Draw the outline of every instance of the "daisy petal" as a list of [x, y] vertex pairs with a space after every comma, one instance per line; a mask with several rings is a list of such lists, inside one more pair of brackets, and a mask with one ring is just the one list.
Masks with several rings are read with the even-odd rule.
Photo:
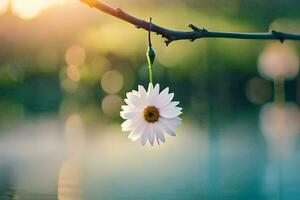
[[126, 94], [127, 97], [128, 98], [124, 100], [127, 104], [135, 107], [139, 107], [140, 106], [142, 101], [141, 101], [139, 96], [138, 95], [131, 92], [130, 92]]
[[161, 92], [158, 96], [155, 102], [155, 104], [158, 108], [162, 108], [169, 104], [170, 104], [170, 103], [172, 100], [174, 96], [174, 93], [170, 93], [170, 94], [168, 93], [169, 89], [167, 88]]
[[181, 125], [182, 121], [181, 119], [177, 117], [178, 118], [163, 118], [162, 116], [161, 121], [163, 121], [163, 123], [170, 127], [173, 127]]
[[153, 124], [149, 124], [149, 141], [151, 145], [152, 147], [154, 143], [154, 138], [155, 136]]
[[159, 92], [159, 84], [156, 84], [152, 91], [149, 92], [148, 95], [149, 104], [152, 105], [156, 106], [155, 105], [155, 104], [158, 98]]
[[132, 94], [139, 96], [140, 96], [139, 92], [135, 90], [134, 91], [133, 89]]
[[159, 93], [159, 88], [160, 90], [159, 84], [156, 84], [153, 90], [153, 94], [155, 94], [157, 96]]
[[149, 132], [148, 127], [149, 129], [148, 124], [142, 134], [141, 141], [142, 145], [144, 146], [146, 143], [148, 139]]
[[136, 112], [126, 111], [122, 111], [121, 110], [120, 115], [123, 119], [136, 119], [140, 116], [140, 112]]
[[139, 109], [138, 108], [126, 105], [123, 105], [121, 106], [122, 110], [126, 111], [137, 112], [141, 110]]
[[163, 108], [169, 107], [168, 108], [172, 107], [176, 107], [180, 102], [178, 101], [174, 101], [172, 102], [171, 102], [164, 107]]
[[152, 92], [153, 88], [153, 84], [151, 83], [149, 83], [148, 88], [148, 92], [147, 90], [148, 94], [148, 95]]
[[164, 133], [162, 131], [158, 126], [155, 126], [155, 130], [156, 138], [159, 145], [159, 141], [162, 141], [164, 144], [166, 140], [165, 139]]
[[160, 109], [160, 114], [162, 117], [169, 118], [174, 118], [180, 115], [181, 114], [183, 113], [181, 112], [182, 108], [176, 107], [175, 107], [171, 109], [164, 108]]
[[121, 128], [122, 126], [122, 131], [130, 131], [135, 127], [137, 120], [129, 119], [127, 120], [126, 121], [122, 123]]
[[[147, 92], [143, 86], [139, 85], [138, 87], [138, 91], [141, 99], [141, 101], [146, 101], [147, 100]], [[144, 102], [146, 103], [148, 102]]]
[[169, 125], [165, 124], [162, 120], [161, 122], [161, 118], [158, 122], [161, 128], [167, 133], [171, 136], [176, 136], [176, 133], [169, 127], [167, 126]]
[[130, 135], [127, 137], [133, 140], [134, 141], [138, 140], [140, 138], [144, 131], [146, 127], [146, 125], [144, 121], [142, 119], [141, 121], [137, 127], [131, 131]]
[[160, 145], [160, 142], [157, 136], [156, 138], [157, 144]]

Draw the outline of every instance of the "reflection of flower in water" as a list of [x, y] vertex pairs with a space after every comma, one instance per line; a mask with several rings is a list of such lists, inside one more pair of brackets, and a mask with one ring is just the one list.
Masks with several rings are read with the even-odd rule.
[[275, 155], [283, 153], [287, 153], [292, 149], [295, 138], [299, 132], [300, 128], [300, 112], [298, 106], [294, 104], [285, 104], [287, 105], [281, 104], [269, 103], [264, 106], [261, 111], [260, 116], [260, 122], [261, 128], [270, 146], [272, 151]]
[[285, 78], [289, 79], [293, 78], [298, 74], [299, 68], [299, 57], [297, 53], [293, 47], [292, 46], [285, 43], [283, 44], [276, 42], [277, 43], [272, 43], [267, 46], [261, 54], [258, 61], [259, 71], [262, 76], [268, 79], [272, 79]]

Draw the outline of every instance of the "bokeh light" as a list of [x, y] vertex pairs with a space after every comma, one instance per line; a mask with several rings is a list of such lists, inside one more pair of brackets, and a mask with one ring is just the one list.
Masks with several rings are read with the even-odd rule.
[[78, 83], [71, 80], [67, 78], [66, 78], [62, 80], [61, 81], [60, 83], [62, 88], [66, 91], [72, 93], [76, 91], [78, 87]]
[[97, 74], [97, 76], [101, 77], [103, 74], [105, 72], [111, 68], [111, 62], [107, 59], [103, 57], [99, 56], [96, 57], [92, 60], [90, 65], [92, 73], [95, 74]]
[[78, 82], [80, 80], [81, 76], [80, 71], [77, 66], [72, 65], [66, 68], [68, 69], [66, 70], [68, 78], [72, 80], [73, 81]]
[[114, 94], [118, 92], [122, 89], [123, 85], [123, 75], [119, 72], [115, 70], [111, 70], [113, 71], [109, 71], [104, 74], [101, 79], [101, 84], [104, 91], [110, 94]]
[[101, 105], [103, 113], [105, 113], [107, 116], [112, 117], [118, 116], [121, 109], [122, 102], [123, 102], [121, 98], [119, 96], [115, 95], [108, 95], [102, 100], [102, 104]]
[[299, 134], [300, 128], [300, 112], [298, 107], [296, 104], [288, 103], [290, 104], [285, 104], [267, 103], [262, 109], [260, 115], [260, 123], [261, 129], [265, 136], [268, 142], [275, 154], [280, 155], [283, 153], [288, 153], [293, 146], [295, 141], [296, 136]]
[[292, 18], [285, 17], [281, 17], [276, 19], [270, 24], [269, 30], [273, 30], [285, 32], [291, 33], [295, 33], [296, 34], [300, 32], [300, 21], [296, 19]]
[[284, 78], [291, 79], [295, 77], [298, 73], [299, 69], [299, 57], [297, 52], [294, 47], [289, 44], [285, 43], [282, 44], [278, 42], [274, 42], [267, 45], [261, 54], [260, 54], [258, 62], [259, 71], [262, 76], [268, 79], [277, 79]]
[[79, 66], [83, 64], [84, 64], [85, 60], [86, 54], [85, 50], [81, 47], [77, 45], [72, 45], [74, 46], [69, 47], [66, 52], [65, 59], [67, 64], [70, 65], [74, 65]]

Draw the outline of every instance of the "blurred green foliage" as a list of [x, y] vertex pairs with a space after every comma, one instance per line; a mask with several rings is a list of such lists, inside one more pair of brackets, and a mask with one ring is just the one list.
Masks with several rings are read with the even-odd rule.
[[[78, 1], [51, 8], [42, 13], [34, 19], [26, 20], [21, 19], [11, 13], [6, 13], [0, 16], [0, 109], [0, 125], [7, 125], [14, 121], [35, 115], [46, 114], [59, 114], [62, 118], [73, 112], [80, 112], [90, 120], [118, 120], [118, 112], [120, 100], [125, 97], [126, 92], [136, 88], [138, 84], [147, 85], [148, 77], [145, 53], [147, 49], [147, 32], [136, 29], [130, 25], [87, 7]], [[154, 65], [154, 82], [158, 82], [164, 87], [169, 86], [175, 93], [175, 98], [181, 101], [184, 108], [184, 113], [200, 121], [207, 120], [208, 107], [212, 106], [226, 117], [241, 110], [250, 110], [255, 106], [247, 99], [245, 90], [247, 82], [252, 78], [259, 76], [257, 72], [257, 60], [259, 55], [268, 41], [229, 40], [223, 39], [202, 39], [194, 42], [184, 41], [175, 42], [168, 47], [164, 46], [162, 39], [153, 35], [154, 48], [157, 55], [157, 59]], [[205, 1], [187, 0], [183, 1], [173, 0], [138, 0], [124, 1], [105, 1], [113, 6], [122, 8], [132, 14], [145, 19], [153, 17], [154, 22], [169, 28], [187, 30], [187, 24], [192, 23], [214, 31], [264, 32], [271, 28], [292, 33], [300, 33], [300, 0], [275, 1], [267, 0], [221, 0]], [[286, 85], [288, 100], [299, 102], [299, 74], [297, 80], [291, 81]], [[116, 71], [121, 73], [122, 78], [118, 83], [111, 79], [112, 88], [107, 88], [101, 79], [109, 71]], [[71, 64], [66, 61], [66, 51], [74, 46], [79, 48], [79, 53], [70, 53]], [[83, 61], [74, 67], [69, 68], [78, 56], [83, 56]], [[300, 48], [299, 42], [294, 42], [294, 46], [299, 52]], [[103, 104], [103, 99], [110, 94], [110, 100]], [[119, 88], [114, 84], [122, 84]]]

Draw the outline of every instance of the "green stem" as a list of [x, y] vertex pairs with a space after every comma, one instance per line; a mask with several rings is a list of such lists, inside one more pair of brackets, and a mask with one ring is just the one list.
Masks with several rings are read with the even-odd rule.
[[151, 57], [147, 56], [148, 63], [149, 75], [149, 82], [152, 83], [153, 83], [152, 67], [151, 60], [150, 62], [150, 58]]

